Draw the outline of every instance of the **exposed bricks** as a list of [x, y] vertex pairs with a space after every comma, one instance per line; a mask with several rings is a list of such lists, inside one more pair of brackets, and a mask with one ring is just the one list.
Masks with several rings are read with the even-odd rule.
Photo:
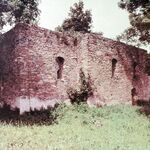
[[[67, 89], [71, 87], [76, 88], [79, 82], [79, 71], [82, 67], [86, 75], [89, 74], [92, 80], [95, 95], [88, 100], [94, 102], [94, 96], [97, 104], [98, 102], [107, 104], [132, 102], [132, 88], [136, 89], [138, 99], [149, 100], [150, 96], [150, 81], [149, 77], [145, 72], [145, 62], [147, 55], [146, 51], [105, 38], [97, 34], [74, 34], [54, 32], [35, 26], [31, 26], [24, 24], [18, 24], [16, 27], [3, 35], [3, 39], [0, 43], [0, 84], [1, 88], [0, 95], [0, 99], [14, 107], [19, 107], [22, 113], [26, 108], [21, 105], [25, 104], [29, 108], [33, 99], [34, 103], [31, 105], [35, 104], [35, 108], [44, 106], [53, 105], [54, 102], [68, 100]], [[60, 66], [56, 60], [59, 56], [64, 59], [63, 65], [63, 69], [61, 69], [62, 74], [60, 78], [57, 77], [57, 72], [60, 68]], [[116, 60], [115, 69], [113, 67], [112, 60]], [[134, 75], [138, 76], [137, 80], [133, 79]], [[135, 62], [137, 62], [138, 66], [133, 67]]]

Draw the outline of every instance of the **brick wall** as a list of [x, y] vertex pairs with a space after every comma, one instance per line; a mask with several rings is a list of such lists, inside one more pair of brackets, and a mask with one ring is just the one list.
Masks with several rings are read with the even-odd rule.
[[[68, 100], [67, 90], [71, 87], [77, 88], [79, 81], [79, 71], [81, 67], [86, 75], [90, 74], [94, 89], [94, 96], [89, 99], [90, 103], [106, 103], [106, 104], [131, 102], [132, 98], [132, 89], [135, 88], [138, 99], [148, 100], [150, 98], [149, 85], [149, 77], [145, 72], [145, 59], [147, 55], [146, 51], [105, 38], [104, 38], [97, 34], [74, 34], [53, 32], [36, 26], [31, 26], [23, 24], [18, 24], [16, 27], [3, 35], [3, 39], [0, 43], [0, 81], [1, 89], [0, 93], [1, 101], [7, 102], [9, 104], [13, 107], [19, 107], [22, 112], [29, 109], [30, 107], [35, 108], [46, 107], [50, 105], [54, 105], [54, 102]], [[57, 60], [60, 59], [60, 62]]]

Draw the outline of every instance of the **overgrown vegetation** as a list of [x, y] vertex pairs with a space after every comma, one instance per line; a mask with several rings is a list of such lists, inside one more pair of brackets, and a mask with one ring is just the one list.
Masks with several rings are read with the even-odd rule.
[[80, 69], [79, 78], [80, 76], [80, 81], [79, 85], [80, 84], [78, 88], [77, 89], [73, 88], [68, 89], [68, 91], [67, 92], [72, 104], [76, 103], [79, 104], [83, 102], [85, 102], [86, 104], [88, 97], [89, 97], [93, 95], [93, 90], [94, 90], [92, 86], [92, 82], [89, 74], [88, 77], [86, 77], [82, 69]]
[[145, 45], [149, 46], [150, 40], [150, 1], [148, 0], [120, 0], [119, 7], [128, 11], [129, 13], [129, 18], [131, 26], [127, 29], [119, 36], [118, 35], [118, 40], [120, 40], [130, 44], [133, 44], [138, 46], [141, 45]]
[[150, 120], [146, 117], [138, 113], [138, 107], [127, 106], [120, 105], [116, 106], [112, 106], [100, 108], [90, 108], [84, 104], [82, 105], [75, 105], [69, 106], [61, 105], [57, 107], [54, 111], [54, 116], [57, 116], [56, 123], [49, 125], [38, 126], [37, 124], [30, 126], [23, 125], [21, 126], [3, 123], [0, 123], [0, 149], [5, 150], [7, 149], [12, 150], [40, 150], [38, 149], [46, 150], [55, 149], [66, 150], [70, 149], [79, 150], [83, 149], [102, 150], [142, 150], [146, 150], [150, 149]]
[[0, 31], [2, 30], [4, 26], [9, 24], [10, 25], [16, 24], [21, 22], [22, 23], [32, 24], [33, 23], [37, 23], [37, 19], [40, 13], [39, 8], [38, 10], [39, 0], [1, 0], [0, 3]]
[[79, 1], [79, 2], [74, 4], [74, 6], [70, 8], [69, 18], [65, 19], [62, 25], [57, 27], [56, 30], [61, 32], [64, 31], [76, 31], [85, 33], [90, 32], [91, 32], [91, 28], [92, 18], [91, 11], [89, 10], [85, 10], [84, 12], [84, 5], [83, 1]]
[[20, 126], [25, 125], [50, 125], [54, 123], [55, 123], [57, 116], [54, 114], [53, 113], [57, 107], [58, 106], [57, 104], [54, 108], [50, 107], [48, 109], [34, 110], [30, 110], [30, 112], [25, 112], [24, 114], [20, 115], [19, 110], [20, 109], [11, 110], [10, 106], [6, 104], [1, 108], [0, 109], [0, 122], [2, 123], [6, 123], [8, 124]]

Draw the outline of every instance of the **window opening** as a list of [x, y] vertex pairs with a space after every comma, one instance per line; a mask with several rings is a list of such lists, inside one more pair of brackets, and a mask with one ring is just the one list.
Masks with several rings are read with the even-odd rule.
[[62, 74], [64, 62], [64, 58], [62, 57], [58, 57], [57, 56], [56, 61], [58, 65], [57, 75], [57, 79], [61, 79], [62, 78]]
[[113, 58], [112, 61], [112, 79], [114, 76], [115, 70], [116, 68], [117, 60]]

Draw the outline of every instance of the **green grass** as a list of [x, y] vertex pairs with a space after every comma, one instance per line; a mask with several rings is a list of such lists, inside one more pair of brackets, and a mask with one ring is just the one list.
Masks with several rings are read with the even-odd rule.
[[62, 106], [58, 107], [54, 114], [55, 115], [60, 115], [57, 119], [57, 123], [50, 125], [34, 125], [30, 126], [20, 125], [14, 125], [2, 123], [0, 125], [0, 150], [150, 150], [150, 119], [145, 116], [140, 114], [137, 112], [138, 108], [126, 105], [127, 106], [120, 105], [116, 106], [112, 106], [101, 108], [89, 108], [83, 105], [81, 106], [74, 106], [66, 107]]

